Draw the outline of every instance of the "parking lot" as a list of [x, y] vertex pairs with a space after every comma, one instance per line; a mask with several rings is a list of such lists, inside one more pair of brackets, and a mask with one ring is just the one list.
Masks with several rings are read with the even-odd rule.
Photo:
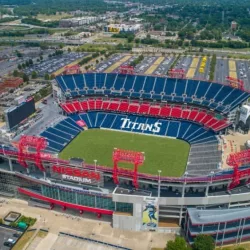
[[[250, 62], [245, 60], [231, 59], [227, 58], [217, 57], [215, 70], [214, 75], [214, 81], [221, 83], [227, 83], [227, 76], [240, 79], [244, 81], [244, 85], [245, 89], [250, 91]], [[174, 67], [174, 69], [182, 69], [184, 72], [184, 77], [191, 79], [204, 80], [209, 80], [210, 68], [211, 61], [212, 57], [204, 55], [205, 56], [198, 56], [192, 55], [185, 56], [181, 55]], [[162, 76], [167, 75], [167, 73], [177, 56], [173, 55], [168, 55], [166, 56], [144, 56], [144, 59], [140, 63], [135, 66], [135, 74], [157, 75]], [[109, 59], [98, 64], [96, 68], [96, 72], [117, 73], [121, 65], [128, 65], [140, 55], [119, 54], [115, 54]]]
[[250, 62], [241, 60], [237, 60], [236, 62], [236, 66], [237, 76], [238, 78], [244, 81], [244, 86], [246, 90], [250, 91]]
[[26, 98], [30, 96], [32, 96], [40, 90], [46, 86], [42, 84], [36, 84], [32, 83], [26, 86], [15, 90], [14, 91], [13, 93], [2, 94], [4, 95], [0, 96], [0, 114], [1, 112], [1, 111], [8, 107], [10, 107], [16, 104], [15, 101], [16, 98], [20, 96], [24, 96]]
[[226, 77], [229, 76], [229, 66], [228, 59], [218, 58], [217, 57], [216, 64], [214, 77], [214, 81], [217, 82], [218, 82], [222, 83], [226, 81]]
[[18, 235], [22, 234], [17, 230], [15, 230], [3, 227], [0, 227], [0, 250], [8, 250], [11, 248], [7, 246], [4, 246], [4, 242], [8, 241], [8, 239], [13, 239], [11, 240], [17, 241], [18, 238], [13, 236], [15, 234], [20, 234]]
[[165, 57], [161, 64], [159, 65], [153, 73], [155, 75], [166, 75], [170, 67], [174, 61], [175, 60], [175, 56], [167, 56], [169, 57]]
[[78, 59], [82, 58], [88, 55], [87, 53], [69, 52], [71, 53], [67, 53], [50, 58], [47, 59], [38, 64], [36, 64], [24, 70], [24, 74], [25, 73], [29, 75], [34, 71], [37, 72], [38, 76], [43, 76], [47, 73], [50, 74], [67, 65]]
[[147, 56], [137, 65], [136, 65], [135, 69], [135, 73], [142, 74], [144, 74], [154, 63], [157, 59], [157, 57], [155, 56]]
[[97, 65], [95, 69], [97, 73], [98, 72], [102, 72], [106, 71], [109, 67], [113, 65], [122, 59], [125, 55], [121, 54], [115, 54], [113, 55], [109, 58], [106, 60], [101, 62]]

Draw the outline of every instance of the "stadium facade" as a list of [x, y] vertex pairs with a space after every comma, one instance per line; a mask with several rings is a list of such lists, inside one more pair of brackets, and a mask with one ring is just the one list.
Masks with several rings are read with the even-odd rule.
[[[222, 137], [226, 129], [231, 126], [236, 118], [232, 116], [250, 96], [247, 91], [227, 85], [203, 81], [146, 76], [96, 73], [87, 74], [65, 75], [57, 77], [53, 90], [54, 97], [61, 107], [66, 117], [47, 128], [37, 137], [30, 135], [22, 137], [18, 144], [0, 145], [0, 153], [4, 161], [0, 166], [0, 195], [13, 196], [28, 200], [31, 205], [49, 208], [60, 207], [64, 209], [73, 209], [80, 212], [93, 212], [100, 216], [109, 216], [115, 228], [138, 231], [143, 230], [155, 230], [165, 232], [179, 232], [184, 229], [188, 241], [192, 243], [194, 235], [210, 230], [207, 221], [202, 221], [202, 218], [227, 211], [218, 221], [214, 216], [212, 234], [218, 246], [228, 242], [217, 235], [222, 233], [224, 238], [230, 230], [229, 222], [231, 215], [237, 223], [233, 225], [241, 231], [235, 236], [229, 235], [231, 242], [238, 242], [240, 234], [242, 240], [248, 236], [246, 207], [250, 204], [250, 192], [248, 184], [250, 165], [244, 164], [236, 170], [230, 169], [222, 170], [220, 166], [223, 152]], [[169, 177], [157, 175], [151, 175], [119, 168], [114, 161], [114, 168], [89, 164], [79, 159], [62, 160], [56, 156], [80, 133], [90, 128], [110, 129], [156, 136], [164, 136], [187, 141], [191, 146], [185, 174], [181, 177]], [[172, 227], [174, 220], [180, 227]], [[200, 221], [196, 222], [198, 213]], [[128, 158], [128, 154], [122, 157]]]

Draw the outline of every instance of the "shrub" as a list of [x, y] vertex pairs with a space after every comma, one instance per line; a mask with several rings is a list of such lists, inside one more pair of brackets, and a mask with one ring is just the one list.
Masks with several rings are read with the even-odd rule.
[[35, 224], [36, 220], [36, 218], [27, 217], [25, 216], [21, 216], [17, 223], [18, 224], [20, 222], [26, 223], [27, 225], [32, 226]]
[[203, 234], [199, 235], [195, 238], [194, 243], [192, 247], [193, 247], [193, 250], [213, 250], [215, 249], [215, 245], [214, 240], [210, 235], [201, 235]]

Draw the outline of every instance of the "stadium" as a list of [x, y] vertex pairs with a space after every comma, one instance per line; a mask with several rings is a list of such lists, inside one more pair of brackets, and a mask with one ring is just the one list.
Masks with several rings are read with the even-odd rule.
[[[243, 87], [236, 84], [222, 84], [206, 81], [154, 76], [136, 75], [125, 71], [118, 73], [89, 73], [57, 76], [53, 84], [53, 97], [48, 98], [48, 103], [42, 106], [42, 117], [26, 130], [24, 134], [17, 136], [10, 142], [4, 141], [0, 147], [0, 152], [3, 162], [0, 166], [0, 179], [1, 195], [28, 200], [30, 205], [53, 209], [73, 210], [80, 213], [96, 213], [98, 218], [103, 217], [112, 222], [113, 227], [133, 231], [150, 230], [164, 232], [184, 233], [188, 242], [192, 244], [195, 236], [201, 233], [212, 234], [218, 246], [230, 243], [237, 243], [250, 238], [249, 223], [250, 214], [249, 205], [250, 151], [244, 147], [247, 136], [238, 138], [233, 133], [239, 122], [238, 115], [241, 107], [249, 99], [250, 95]], [[10, 110], [6, 115], [7, 126], [9, 120]], [[18, 122], [12, 120], [11, 128]]]

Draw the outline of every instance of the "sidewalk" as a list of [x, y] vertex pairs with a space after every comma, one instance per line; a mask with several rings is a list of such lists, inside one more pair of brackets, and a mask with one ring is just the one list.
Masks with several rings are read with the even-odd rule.
[[[38, 218], [33, 228], [45, 228], [49, 230], [48, 235], [40, 242], [36, 248], [36, 250], [41, 250], [43, 249], [50, 250], [57, 238], [58, 234], [60, 231], [90, 238], [113, 244], [120, 245], [133, 249], [144, 250], [154, 247], [162, 248], [166, 246], [166, 241], [174, 238], [173, 234], [160, 233], [156, 232], [139, 232], [127, 231], [111, 228], [111, 220], [108, 222], [103, 219], [99, 220], [92, 214], [85, 213], [78, 217], [59, 212], [28, 206], [26, 201], [15, 199], [10, 199], [8, 204], [4, 204], [0, 211], [0, 217], [5, 216], [10, 211], [17, 211], [27, 216]], [[69, 247], [68, 250], [72, 250]]]

